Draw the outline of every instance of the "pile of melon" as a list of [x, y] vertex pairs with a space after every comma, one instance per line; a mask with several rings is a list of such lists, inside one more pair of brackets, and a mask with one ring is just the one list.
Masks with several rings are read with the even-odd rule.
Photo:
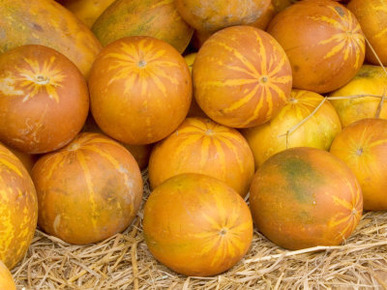
[[[104, 240], [130, 227], [139, 210], [143, 211], [142, 231], [149, 251], [158, 261], [178, 273], [190, 276], [212, 276], [228, 270], [242, 259], [251, 246], [254, 228], [277, 245], [289, 250], [318, 246], [341, 245], [352, 234], [364, 211], [387, 210], [387, 69], [387, 0], [351, 1], [313, 0], [291, 1], [281, 0], [206, 1], [190, 0], [151, 1], [129, 0], [35, 0], [2, 0], [0, 8], [0, 222], [0, 289], [12, 278], [8, 272], [25, 256], [37, 228], [70, 244], [89, 244]], [[148, 176], [152, 193], [144, 198], [143, 173]]]

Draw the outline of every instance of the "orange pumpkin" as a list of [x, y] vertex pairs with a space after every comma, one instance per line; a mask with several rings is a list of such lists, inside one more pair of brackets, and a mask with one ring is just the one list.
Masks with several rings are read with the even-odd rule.
[[48, 47], [37, 45], [25, 45], [8, 51], [0, 55], [0, 140], [10, 146], [23, 152], [32, 153], [44, 153], [55, 150], [69, 143], [78, 133], [82, 128], [87, 116], [89, 108], [89, 95], [86, 81], [76, 66], [62, 54]]
[[341, 4], [330, 0], [308, 0], [295, 3], [279, 13], [272, 19], [267, 30], [283, 47], [291, 63], [293, 75], [293, 88], [314, 91], [320, 93], [330, 92], [342, 86], [352, 79], [363, 64], [365, 53], [365, 39], [360, 26], [354, 15]]
[[[246, 138], [251, 148], [254, 155], [256, 167], [261, 166], [263, 162], [273, 155], [288, 148], [297, 147], [312, 147], [328, 151], [334, 138], [341, 130], [341, 124], [337, 113], [332, 105], [326, 100], [318, 109], [316, 108], [324, 101], [324, 97], [316, 93], [303, 90], [293, 90], [290, 98], [288, 102], [272, 120], [264, 124], [243, 130], [243, 134]], [[290, 129], [306, 119], [306, 121], [292, 132], [287, 133]], [[309, 116], [317, 109], [317, 111], [309, 118]]]
[[253, 230], [251, 214], [246, 203], [233, 189], [217, 179], [204, 175], [192, 173], [187, 173], [172, 177], [160, 185], [152, 191], [144, 207], [143, 230], [145, 241], [151, 253], [157, 260], [178, 273], [191, 276], [211, 276], [224, 272], [236, 264], [246, 253], [251, 245]]
[[11, 273], [8, 268], [4, 265], [4, 264], [0, 259], [0, 289], [9, 290], [16, 290], [16, 286]]
[[362, 189], [365, 210], [387, 210], [387, 120], [371, 118], [357, 121], [344, 128], [342, 132], [336, 136], [331, 147], [330, 152], [345, 162], [349, 166], [356, 176]]
[[197, 102], [201, 108], [210, 118], [219, 123], [230, 127], [241, 128], [253, 127], [270, 120], [282, 107], [286, 103], [291, 91], [292, 84], [291, 67], [284, 51], [274, 38], [262, 30], [249, 26], [233, 26], [221, 30], [215, 33], [203, 44], [196, 57], [193, 68], [194, 94]]
[[346, 7], [353, 12], [360, 24], [364, 33], [371, 45], [374, 51], [367, 44], [366, 53], [366, 60], [371, 63], [379, 65], [379, 62], [376, 56], [377, 55], [381, 62], [385, 65], [387, 65], [387, 49], [386, 51], [387, 43], [387, 0], [370, 0], [366, 1], [362, 0], [351, 0]]
[[0, 7], [0, 25], [1, 29], [0, 38], [0, 53], [27, 44], [38, 44], [50, 47], [60, 52], [70, 59], [80, 70], [85, 77], [87, 77], [92, 64], [96, 56], [101, 49], [101, 45], [95, 36], [86, 25], [76, 18], [74, 14], [58, 3], [51, 0], [41, 0], [37, 1], [23, 0], [2, 0]]
[[[387, 94], [387, 75], [382, 67], [370, 65], [363, 65], [354, 78], [347, 84], [329, 94], [330, 101], [335, 108], [340, 118], [343, 127], [345, 127], [352, 123], [361, 119], [377, 117], [387, 119], [387, 106], [386, 102], [381, 104], [381, 98]], [[379, 98], [371, 96], [372, 95], [379, 96]], [[355, 97], [360, 95], [364, 97]]]
[[36, 187], [39, 205], [39, 211], [38, 224], [44, 231], [69, 243], [78, 244], [86, 244], [100, 241], [126, 229], [134, 219], [140, 206], [143, 190], [142, 176], [134, 157], [119, 143], [101, 134], [93, 133], [82, 133], [67, 146], [57, 151], [45, 155], [38, 160], [32, 170], [32, 176]]
[[188, 67], [183, 57], [172, 46], [165, 42], [152, 37], [142, 36], [133, 36], [119, 39], [105, 47], [98, 56], [92, 68], [89, 80], [89, 86], [91, 102], [91, 111], [96, 122], [104, 133], [124, 143], [131, 144], [149, 144], [163, 139], [175, 130], [185, 118], [190, 106], [192, 95], [192, 81]]
[[306, 147], [298, 147], [285, 150], [269, 158], [257, 171], [252, 182], [250, 193], [250, 207], [254, 221], [259, 231], [276, 244], [287, 249], [298, 249], [316, 246], [326, 246], [342, 244], [351, 235], [358, 223], [362, 214], [363, 205], [361, 188], [355, 176], [347, 165], [332, 154], [323, 150]]
[[163, 1], [155, 0], [117, 0], [104, 11], [97, 19], [91, 29], [104, 46], [114, 41], [124, 37], [133, 36], [150, 36], [165, 41], [170, 44], [182, 53], [188, 45], [192, 37], [194, 30], [181, 17], [174, 4], [174, 0], [167, 0]]
[[[38, 214], [38, 203], [34, 185], [29, 174], [19, 159], [10, 151], [4, 146], [0, 144], [0, 237], [0, 260], [11, 270], [25, 255], [30, 245], [36, 229]], [[7, 289], [1, 287], [0, 289]]]
[[221, 1], [217, 0], [213, 1], [189, 0], [175, 0], [176, 7], [183, 19], [191, 26], [197, 30], [213, 32], [229, 26], [251, 24], [260, 20], [259, 19], [270, 6], [271, 2], [270, 0], [253, 0], [231, 1]]
[[250, 148], [247, 142], [240, 133], [236, 130], [216, 123], [207, 118], [187, 118], [176, 130], [176, 131], [154, 146], [151, 153], [148, 170], [150, 184], [153, 189], [170, 177], [183, 173], [191, 172], [205, 174], [220, 179], [230, 186], [243, 197], [247, 194], [254, 171], [254, 158]]

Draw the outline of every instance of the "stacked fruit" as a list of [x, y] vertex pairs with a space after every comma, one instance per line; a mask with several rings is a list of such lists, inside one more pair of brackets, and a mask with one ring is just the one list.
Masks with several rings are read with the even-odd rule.
[[148, 248], [157, 260], [179, 273], [200, 276], [214, 275], [230, 269], [246, 254], [252, 242], [253, 226], [273, 242], [288, 249], [342, 244], [352, 234], [364, 210], [387, 210], [387, 109], [384, 101], [387, 89], [387, 0], [351, 1], [313, 0], [293, 1], [247, 0], [242, 1], [154, 0], [147, 1], [131, 0], [74, 0], [52, 1], [3, 0], [0, 9], [0, 142], [0, 179], [0, 258], [8, 268], [14, 267], [26, 253], [37, 225], [44, 231], [69, 243], [86, 244], [101, 241], [129, 227], [142, 206], [143, 186], [141, 170], [148, 169], [151, 192], [144, 205], [143, 232]]

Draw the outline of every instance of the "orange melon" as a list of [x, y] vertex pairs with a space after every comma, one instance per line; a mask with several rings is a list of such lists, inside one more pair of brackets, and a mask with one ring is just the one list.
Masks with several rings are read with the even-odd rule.
[[344, 85], [353, 78], [363, 64], [365, 53], [365, 39], [359, 23], [351, 12], [341, 4], [330, 0], [305, 0], [296, 3], [278, 13], [270, 22], [267, 30], [280, 44], [284, 49], [291, 63], [293, 76], [293, 87], [320, 93], [325, 93], [335, 90]]
[[38, 225], [47, 233], [57, 237], [68, 243], [77, 244], [85, 244], [98, 242], [126, 229], [134, 219], [140, 206], [143, 192], [143, 183], [140, 170], [133, 156], [119, 143], [101, 134], [95, 133], [82, 133], [69, 144], [61, 149], [43, 156], [36, 162], [31, 174], [35, 184], [38, 198], [39, 206]]
[[89, 109], [89, 94], [86, 80], [77, 67], [66, 56], [51, 48], [40, 45], [24, 45], [0, 54], [0, 140], [6, 144], [20, 151], [34, 154], [49, 152], [61, 148], [71, 141], [81, 130], [87, 117]]
[[174, 48], [166, 42], [152, 37], [142, 36], [133, 36], [119, 39], [105, 47], [98, 56], [93, 65], [89, 79], [89, 85], [91, 104], [91, 112], [97, 124], [103, 132], [115, 139], [128, 144], [148, 144], [156, 142], [164, 138], [174, 131], [186, 117], [189, 109], [192, 97], [192, 81], [188, 66], [181, 54]]
[[203, 44], [196, 57], [193, 68], [194, 95], [198, 104], [205, 114], [215, 121], [226, 126], [238, 128], [252, 127], [269, 121], [285, 104], [290, 95], [292, 84], [291, 67], [285, 52], [275, 39], [264, 31], [250, 26], [233, 26], [221, 30], [215, 33]]
[[188, 118], [171, 134], [153, 147], [149, 161], [148, 173], [151, 187], [155, 188], [167, 179], [178, 174], [190, 172], [205, 174], [221, 180], [230, 186], [243, 197], [247, 194], [254, 171], [254, 158], [250, 148], [244, 137], [236, 130], [216, 123], [207, 118]]
[[365, 210], [387, 210], [387, 120], [383, 119], [370, 118], [357, 121], [344, 128], [342, 132], [336, 136], [331, 147], [330, 152], [345, 162], [349, 166], [356, 176], [362, 189]]
[[144, 207], [143, 229], [145, 241], [151, 254], [159, 261], [176, 272], [191, 276], [212, 276], [224, 272], [239, 262], [249, 249], [252, 240], [253, 226], [251, 214], [247, 205], [241, 196], [223, 182], [215, 178], [204, 175], [192, 173], [187, 173], [172, 177], [153, 190], [148, 198]]
[[362, 214], [363, 206], [362, 192], [359, 183], [350, 168], [342, 161], [331, 153], [320, 149], [305, 147], [298, 147], [285, 150], [269, 158], [257, 171], [253, 179], [250, 191], [250, 207], [255, 224], [258, 230], [270, 240], [281, 247], [293, 250], [316, 246], [328, 246], [342, 244], [351, 235], [358, 224]]

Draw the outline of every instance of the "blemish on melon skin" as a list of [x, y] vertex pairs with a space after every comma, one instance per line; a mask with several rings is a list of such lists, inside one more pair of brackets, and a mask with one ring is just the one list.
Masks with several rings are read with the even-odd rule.
[[334, 8], [338, 14], [342, 17], [346, 16], [345, 15], [345, 12], [344, 11], [341, 7], [337, 6], [334, 7]]
[[15, 87], [15, 80], [11, 78], [2, 78], [4, 79], [0, 79], [0, 93], [2, 93], [5, 95], [14, 95], [19, 96], [24, 95], [24, 91], [22, 90], [17, 90]]
[[120, 165], [118, 171], [121, 173], [127, 174], [130, 172], [122, 165]]
[[33, 29], [38, 31], [41, 32], [43, 31], [43, 29], [40, 25], [36, 23], [32, 23], [32, 25]]

